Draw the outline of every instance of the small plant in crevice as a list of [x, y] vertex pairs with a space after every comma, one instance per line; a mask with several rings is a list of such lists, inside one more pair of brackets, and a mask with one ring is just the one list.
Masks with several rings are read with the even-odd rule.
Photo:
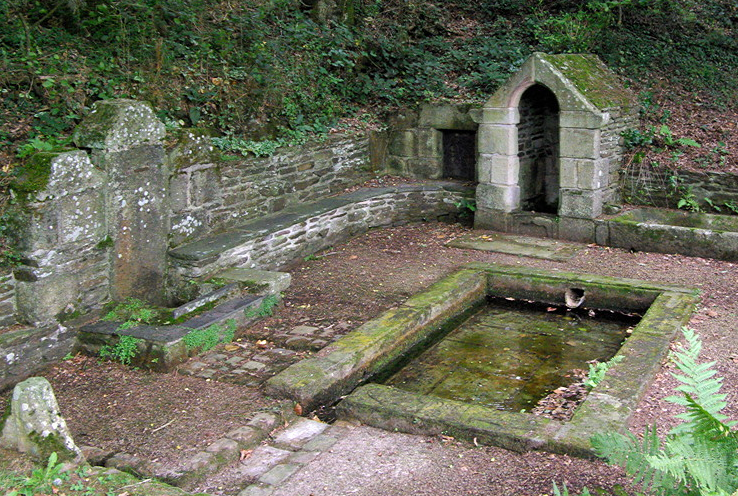
[[476, 200], [473, 198], [463, 198], [453, 204], [458, 210], [458, 214], [460, 218], [465, 219], [469, 219], [474, 217], [474, 213], [477, 209]]
[[127, 335], [120, 335], [118, 342], [114, 345], [103, 345], [99, 351], [99, 357], [102, 359], [107, 359], [118, 362], [124, 365], [130, 365], [133, 358], [135, 358], [138, 353], [138, 345], [144, 341], [142, 339]]
[[693, 192], [691, 186], [686, 188], [680, 187], [679, 189], [680, 193], [680, 197], [677, 203], [677, 208], [686, 210], [697, 213], [702, 212], [701, 206], [696, 196]]
[[272, 294], [265, 296], [259, 306], [255, 308], [249, 308], [244, 312], [245, 316], [250, 318], [259, 317], [268, 317], [273, 315], [275, 307], [279, 304], [280, 300], [280, 296], [275, 294]]
[[623, 356], [616, 356], [606, 362], [598, 362], [590, 363], [588, 374], [583, 383], [588, 390], [591, 390], [603, 381], [607, 372], [613, 365], [620, 363], [623, 359]]
[[235, 335], [236, 323], [235, 319], [230, 319], [224, 325], [217, 323], [211, 325], [205, 328], [194, 330], [185, 335], [183, 339], [188, 352], [196, 350], [201, 353], [208, 351], [221, 343], [227, 343], [232, 341]]
[[162, 309], [154, 307], [146, 303], [139, 299], [130, 297], [123, 302], [118, 303], [102, 317], [102, 320], [109, 321], [123, 321], [119, 329], [126, 329], [143, 324], [151, 324], [159, 321], [162, 317]]

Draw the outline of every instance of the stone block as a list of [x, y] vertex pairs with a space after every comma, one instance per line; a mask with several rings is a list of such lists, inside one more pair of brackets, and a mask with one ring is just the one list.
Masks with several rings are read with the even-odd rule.
[[263, 412], [259, 412], [248, 422], [247, 426], [248, 425], [261, 430], [267, 433], [271, 432], [276, 426], [278, 421], [278, 417], [274, 414]]
[[595, 242], [595, 222], [590, 219], [575, 218], [562, 216], [559, 221], [558, 230], [558, 236], [563, 239], [585, 243], [590, 243]]
[[477, 137], [478, 152], [486, 154], [510, 155], [514, 156], [518, 154], [518, 133], [517, 126], [513, 125], [501, 125], [483, 124], [479, 126]]
[[520, 188], [516, 185], [478, 184], [477, 189], [476, 200], [478, 209], [495, 210], [506, 212], [511, 212], [519, 207], [520, 199]]
[[563, 217], [570, 217], [584, 219], [593, 219], [601, 215], [604, 202], [603, 199], [603, 190], [588, 190], [560, 189], [560, 201], [559, 214]]
[[607, 170], [608, 164], [607, 160], [580, 159], [568, 158], [560, 158], [560, 188], [569, 189], [596, 190], [606, 188], [609, 184], [609, 175]]
[[390, 134], [389, 140], [388, 151], [389, 155], [400, 157], [411, 157], [416, 156], [416, 136], [414, 131], [410, 130], [401, 130]]
[[472, 119], [469, 113], [471, 106], [467, 104], [459, 105], [455, 105], [423, 104], [420, 111], [418, 125], [421, 127], [431, 127], [437, 129], [460, 130], [475, 130], [478, 126]]
[[216, 149], [212, 143], [211, 138], [213, 133], [207, 129], [189, 128], [184, 128], [171, 131], [167, 141], [174, 143], [167, 148], [168, 163], [173, 171], [175, 171], [202, 164], [209, 164], [218, 160], [220, 155], [220, 151]]
[[507, 107], [505, 108], [483, 108], [481, 115], [480, 124], [512, 125], [517, 125], [520, 121], [519, 109], [516, 107]]
[[250, 426], [243, 426], [227, 433], [226, 437], [235, 441], [242, 447], [249, 447], [258, 444], [264, 437], [264, 433], [260, 430]]
[[600, 131], [596, 130], [572, 128], [560, 128], [560, 157], [574, 158], [595, 159], [600, 158]]
[[429, 128], [421, 128], [416, 131], [417, 143], [417, 157], [434, 158], [440, 158], [442, 155], [442, 142], [443, 136], [441, 132], [435, 129]]
[[227, 438], [222, 438], [217, 440], [208, 446], [205, 451], [209, 453], [213, 453], [221, 462], [225, 462], [238, 459], [240, 447], [237, 441]]
[[[480, 171], [480, 176], [486, 176], [487, 181], [479, 180], [480, 184], [486, 182], [499, 185], [516, 185], [519, 183], [520, 159], [516, 156], [479, 154], [478, 168]], [[485, 171], [483, 175], [481, 171]]]
[[271, 496], [274, 492], [274, 488], [272, 485], [260, 483], [258, 484], [253, 484], [245, 488], [245, 489], [238, 493], [238, 496]]
[[572, 111], [562, 110], [559, 115], [559, 123], [560, 127], [569, 128], [596, 129], [600, 129], [607, 125], [610, 121], [610, 114], [606, 112]]
[[76, 128], [73, 134], [73, 142], [81, 148], [105, 149], [111, 151], [118, 151], [146, 144], [160, 144], [166, 133], [164, 124], [157, 118], [149, 103], [126, 99], [110, 99], [96, 102], [89, 113]]
[[440, 179], [443, 174], [443, 164], [441, 158], [425, 157], [419, 157], [421, 158], [409, 159], [406, 161], [407, 167], [407, 172], [410, 177], [425, 179]]
[[45, 270], [38, 269], [32, 272], [38, 276], [35, 281], [18, 280], [16, 284], [16, 302], [18, 319], [22, 322], [34, 324], [41, 324], [51, 322], [66, 310], [68, 306], [77, 300], [79, 283], [78, 274], [67, 273], [66, 271], [52, 272]]

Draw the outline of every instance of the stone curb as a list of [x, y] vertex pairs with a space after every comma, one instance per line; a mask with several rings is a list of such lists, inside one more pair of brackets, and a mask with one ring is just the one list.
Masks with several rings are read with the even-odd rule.
[[271, 446], [263, 446], [254, 451], [250, 459], [241, 462], [244, 467], [242, 471], [244, 475], [255, 478], [255, 482], [242, 490], [237, 496], [271, 496], [278, 486], [292, 477], [322, 453], [330, 450], [333, 446], [353, 425], [349, 423], [340, 421], [332, 425], [309, 419], [302, 418], [288, 427], [275, 438]]
[[[242, 450], [253, 449], [269, 436], [273, 429], [277, 427], [279, 418], [276, 414], [262, 412], [257, 414], [248, 422], [244, 426], [231, 430], [222, 437], [212, 443], [203, 450], [197, 453], [184, 463], [181, 471], [174, 474], [167, 474], [164, 478], [178, 486], [200, 479], [208, 473], [216, 472], [228, 464], [239, 458]], [[289, 406], [283, 403], [284, 408]]]

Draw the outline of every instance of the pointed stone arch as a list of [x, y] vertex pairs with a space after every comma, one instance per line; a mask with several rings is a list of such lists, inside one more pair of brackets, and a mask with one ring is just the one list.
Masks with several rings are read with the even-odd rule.
[[636, 108], [634, 95], [622, 86], [617, 76], [612, 72], [594, 55], [584, 54], [549, 55], [535, 52], [521, 67], [484, 105], [479, 116], [477, 174], [479, 182], [477, 189], [477, 211], [475, 223], [478, 227], [509, 230], [510, 214], [524, 210], [524, 203], [521, 199], [521, 168], [519, 140], [521, 97], [534, 86], [546, 88], [555, 98], [558, 110], [558, 145], [556, 158], [558, 171], [558, 199], [555, 213], [559, 218], [580, 219], [593, 219], [601, 215], [603, 204], [617, 197], [615, 179], [623, 155], [620, 136], [620, 132], [636, 122]]

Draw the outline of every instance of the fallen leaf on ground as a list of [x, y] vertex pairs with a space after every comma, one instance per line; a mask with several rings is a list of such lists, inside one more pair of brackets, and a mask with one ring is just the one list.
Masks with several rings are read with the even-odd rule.
[[252, 454], [253, 450], [251, 450], [241, 449], [240, 452], [239, 461], [242, 461], [249, 457]]

